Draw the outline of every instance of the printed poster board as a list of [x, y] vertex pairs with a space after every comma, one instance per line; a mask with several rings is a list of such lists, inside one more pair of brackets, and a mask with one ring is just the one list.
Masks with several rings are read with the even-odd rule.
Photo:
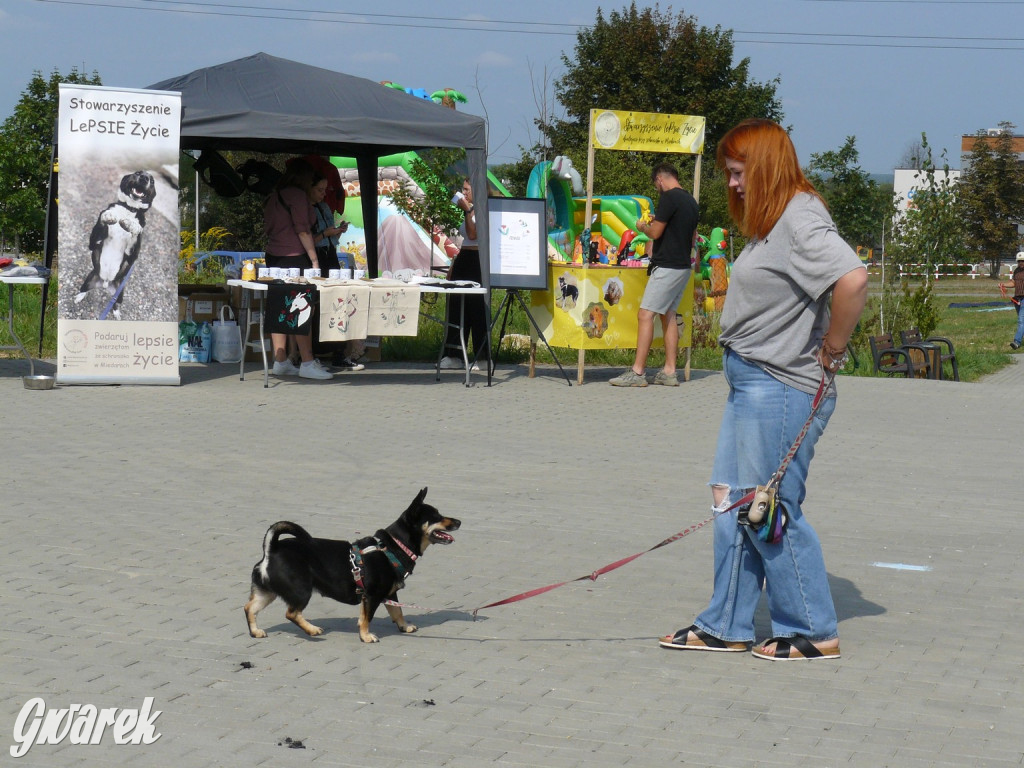
[[178, 165], [181, 112], [180, 93], [61, 84], [59, 88], [58, 142], [60, 187], [58, 210], [58, 276], [57, 381], [68, 384], [83, 383], [180, 384], [179, 363], [177, 274], [180, 246], [178, 203]]
[[546, 214], [547, 215], [546, 199], [489, 197], [487, 202], [488, 210], [490, 257], [490, 287], [506, 289], [548, 290]]

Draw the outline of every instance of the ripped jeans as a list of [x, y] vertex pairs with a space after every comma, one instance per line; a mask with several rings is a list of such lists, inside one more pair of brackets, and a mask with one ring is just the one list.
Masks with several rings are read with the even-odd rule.
[[[737, 509], [717, 517], [714, 523], [714, 590], [709, 606], [696, 618], [695, 626], [725, 641], [754, 642], [754, 615], [764, 587], [774, 637], [804, 636], [816, 643], [838, 637], [836, 616], [819, 539], [802, 512], [807, 474], [816, 443], [835, 408], [835, 398], [825, 398], [780, 485], [779, 496], [788, 516], [788, 524], [780, 544], [762, 543], [751, 528], [737, 523]], [[723, 367], [730, 389], [719, 433], [711, 485], [719, 509], [729, 506], [759, 484], [765, 484], [779, 467], [810, 413], [813, 396], [778, 381], [754, 364], [726, 348]]]

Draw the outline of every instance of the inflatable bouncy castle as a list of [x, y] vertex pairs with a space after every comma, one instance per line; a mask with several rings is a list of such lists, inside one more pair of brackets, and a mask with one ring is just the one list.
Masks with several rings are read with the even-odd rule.
[[731, 267], [726, 258], [726, 254], [728, 231], [722, 228], [717, 227], [712, 230], [710, 238], [698, 237], [698, 251], [706, 250], [700, 260], [699, 273], [704, 286], [705, 299], [704, 304], [705, 313], [709, 313], [722, 310], [728, 286], [729, 274]]
[[642, 256], [648, 238], [635, 232], [636, 221], [652, 213], [651, 199], [644, 196], [618, 195], [592, 198], [592, 222], [584, 222], [586, 202], [583, 192], [582, 180], [568, 157], [560, 156], [551, 161], [539, 162], [531, 172], [527, 187], [527, 198], [546, 198], [548, 215], [548, 256], [551, 261], [581, 264], [592, 254], [583, 252], [583, 239], [596, 243], [595, 260], [602, 264], [619, 264], [621, 250], [629, 245], [631, 255]]

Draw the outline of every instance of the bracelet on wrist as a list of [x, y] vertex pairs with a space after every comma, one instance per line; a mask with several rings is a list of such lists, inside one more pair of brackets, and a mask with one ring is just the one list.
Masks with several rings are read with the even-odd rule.
[[826, 336], [822, 341], [822, 348], [831, 358], [838, 359], [846, 355], [846, 345], [837, 348], [832, 346]]

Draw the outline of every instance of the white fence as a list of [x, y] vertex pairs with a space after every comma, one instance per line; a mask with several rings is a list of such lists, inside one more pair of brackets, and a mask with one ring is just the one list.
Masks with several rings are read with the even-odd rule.
[[[898, 265], [899, 278], [912, 277], [921, 277], [930, 276], [937, 281], [942, 277], [959, 277], [968, 276], [973, 279], [988, 274], [985, 265], [960, 263], [956, 264], [933, 265], [929, 264], [914, 264]], [[868, 265], [868, 274], [881, 274], [881, 265]]]

